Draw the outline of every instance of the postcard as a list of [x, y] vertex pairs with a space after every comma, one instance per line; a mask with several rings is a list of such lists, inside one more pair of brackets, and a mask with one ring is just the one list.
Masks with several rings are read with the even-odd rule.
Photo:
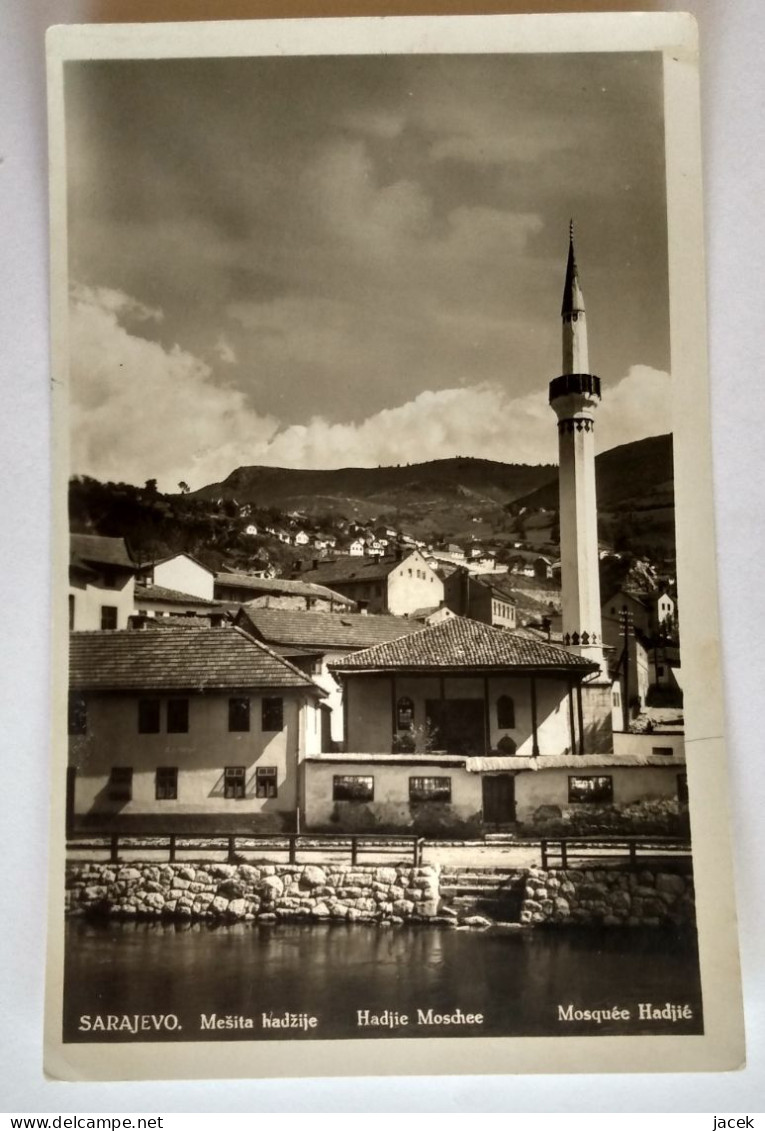
[[61, 27], [49, 31], [55, 510], [53, 803], [45, 1070], [63, 1080], [434, 1073], [705, 1071], [739, 1068], [744, 1044], [729, 836], [712, 515], [696, 27], [690, 16], [642, 13]]

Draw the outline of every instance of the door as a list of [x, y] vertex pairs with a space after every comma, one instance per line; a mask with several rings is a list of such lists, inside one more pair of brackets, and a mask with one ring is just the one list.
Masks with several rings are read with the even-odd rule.
[[515, 801], [514, 774], [499, 774], [497, 775], [483, 775], [482, 780], [483, 810], [483, 819], [485, 824], [499, 825], [513, 823], [515, 819]]

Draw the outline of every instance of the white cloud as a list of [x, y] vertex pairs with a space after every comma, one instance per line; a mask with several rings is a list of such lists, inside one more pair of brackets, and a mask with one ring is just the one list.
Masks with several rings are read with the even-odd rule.
[[597, 450], [602, 451], [649, 436], [663, 434], [672, 431], [670, 374], [644, 365], [635, 365], [630, 368], [629, 374], [616, 384], [604, 386], [602, 403], [599, 409], [596, 430]]
[[[414, 399], [356, 422], [338, 423], [316, 415], [306, 423], [281, 427], [275, 417], [256, 413], [239, 390], [216, 383], [214, 369], [177, 345], [170, 349], [126, 330], [119, 319], [141, 306], [118, 292], [78, 287], [73, 294], [71, 319], [73, 472], [138, 483], [155, 476], [163, 489], [170, 490], [182, 479], [197, 487], [223, 478], [243, 464], [320, 468], [415, 462], [464, 454], [523, 464], [555, 461], [558, 437], [545, 386], [534, 393], [514, 397], [506, 387], [489, 383], [420, 392]], [[638, 364], [620, 382], [605, 389], [596, 432], [599, 450], [669, 430], [669, 375]], [[279, 333], [283, 311], [276, 307], [260, 314]]]
[[119, 293], [80, 287], [73, 292], [70, 318], [72, 472], [139, 483], [150, 477], [158, 478], [163, 489], [170, 490], [182, 479], [197, 487], [225, 476], [275, 433], [278, 423], [270, 417], [260, 417], [248, 409], [242, 392], [214, 384], [212, 370], [206, 363], [175, 345], [171, 349], [127, 331], [120, 323], [119, 314], [133, 309], [133, 300]]
[[229, 343], [222, 334], [218, 339], [214, 347], [214, 352], [220, 361], [226, 364], [235, 364], [238, 360], [236, 352], [230, 343]]

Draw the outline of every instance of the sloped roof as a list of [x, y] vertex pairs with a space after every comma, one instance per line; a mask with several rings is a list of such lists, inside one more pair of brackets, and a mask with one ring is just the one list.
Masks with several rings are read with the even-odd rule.
[[70, 561], [72, 565], [81, 565], [89, 563], [114, 566], [135, 571], [138, 567], [130, 555], [124, 538], [85, 534], [70, 534]]
[[153, 584], [149, 587], [138, 582], [135, 587], [135, 599], [145, 602], [153, 601], [180, 604], [192, 604], [199, 607], [212, 608], [220, 607], [219, 602], [184, 593], [176, 590]]
[[222, 586], [247, 590], [265, 595], [299, 596], [332, 600], [345, 605], [356, 604], [346, 596], [321, 585], [306, 581], [280, 578], [259, 578], [246, 574], [233, 572], [216, 574], [215, 583]]
[[517, 604], [517, 592], [507, 573], [489, 573], [487, 574], [470, 574], [470, 585], [477, 584], [501, 596], [503, 600], [513, 604]]
[[372, 671], [387, 670], [430, 671], [447, 670], [458, 671], [524, 669], [553, 669], [582, 674], [597, 670], [597, 666], [567, 650], [510, 630], [494, 627], [463, 617], [454, 617], [394, 641], [388, 642], [333, 662], [330, 667], [339, 671]]
[[142, 569], [145, 569], [168, 563], [182, 557], [192, 562], [207, 573], [214, 576], [214, 571], [205, 566], [204, 564], [191, 554], [184, 551], [166, 555], [160, 558], [150, 559], [140, 564]]
[[270, 645], [305, 645], [311, 647], [332, 647], [365, 648], [410, 634], [422, 628], [420, 623], [395, 616], [296, 611], [264, 608], [243, 608], [241, 612], [259, 636]]
[[393, 556], [363, 557], [344, 556], [333, 560], [325, 560], [314, 568], [307, 570], [301, 575], [312, 581], [330, 585], [344, 582], [384, 580], [397, 567], [404, 563], [411, 555], [407, 554], [401, 560]]
[[153, 691], [166, 690], [190, 690], [199, 691], [241, 688], [295, 688], [321, 695], [325, 694], [313, 682], [293, 665], [244, 632], [234, 627], [213, 628], [176, 626], [159, 631], [128, 630], [77, 632], [70, 633], [70, 687], [77, 690]]

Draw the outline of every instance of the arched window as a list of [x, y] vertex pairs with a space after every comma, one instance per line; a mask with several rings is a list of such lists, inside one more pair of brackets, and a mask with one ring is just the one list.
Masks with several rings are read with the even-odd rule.
[[507, 756], [515, 756], [517, 747], [515, 741], [510, 736], [506, 735], [501, 738], [497, 744], [497, 750], [500, 755]]
[[497, 713], [497, 725], [499, 729], [511, 729], [515, 728], [515, 712], [513, 699], [508, 695], [502, 695], [498, 698], [496, 707]]
[[414, 726], [414, 702], [408, 697], [400, 697], [397, 702], [396, 717], [397, 715], [397, 731], [403, 731], [413, 730]]

